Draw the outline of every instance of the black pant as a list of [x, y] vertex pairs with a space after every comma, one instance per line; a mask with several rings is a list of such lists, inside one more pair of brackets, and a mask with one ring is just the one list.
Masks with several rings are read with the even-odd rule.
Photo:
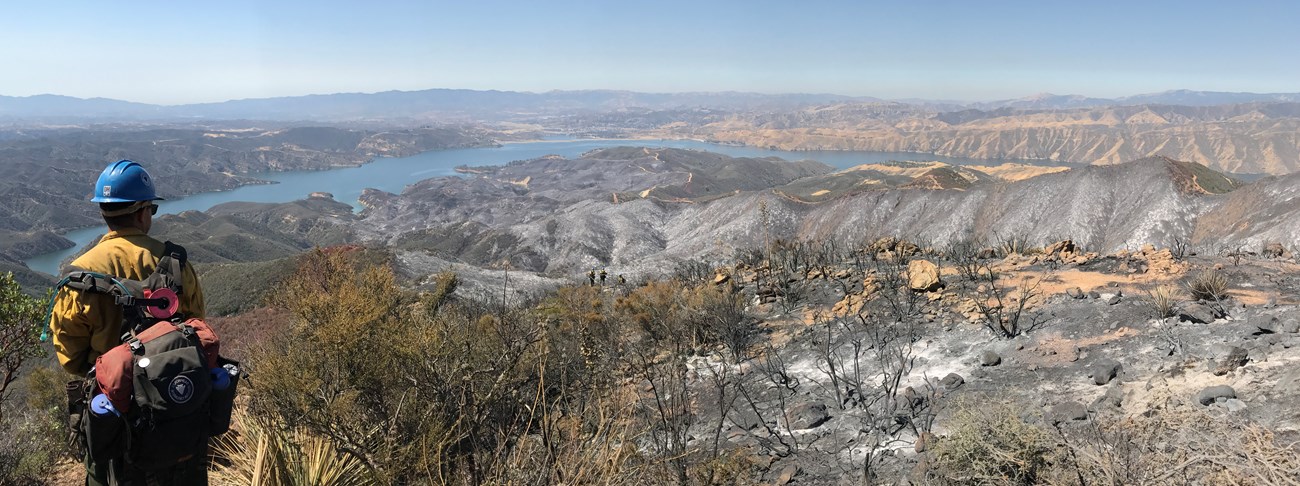
[[122, 459], [113, 460], [106, 463], [92, 463], [88, 455], [85, 460], [87, 475], [86, 485], [91, 486], [202, 486], [208, 485], [207, 470], [208, 460], [206, 446], [204, 451], [185, 461], [164, 469], [147, 471], [126, 465]]

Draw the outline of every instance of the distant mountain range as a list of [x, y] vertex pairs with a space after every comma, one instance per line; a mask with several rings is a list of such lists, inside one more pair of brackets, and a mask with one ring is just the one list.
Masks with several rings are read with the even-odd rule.
[[242, 119], [288, 121], [336, 121], [457, 119], [492, 120], [528, 116], [616, 111], [626, 109], [657, 110], [691, 108], [713, 108], [735, 110], [771, 109], [778, 110], [820, 104], [851, 102], [880, 102], [877, 98], [821, 94], [767, 94], [732, 92], [690, 93], [645, 93], [605, 90], [530, 92], [431, 89], [418, 91], [391, 91], [375, 93], [347, 93], [235, 100], [223, 102], [164, 106], [99, 98], [85, 99], [55, 95], [20, 97], [0, 96], [0, 120], [57, 120], [80, 119], [124, 121], [137, 120], [157, 121]]
[[1300, 170], [1300, 102], [1260, 102], [1210, 106], [1144, 105], [1060, 109], [974, 108], [943, 112], [880, 104], [843, 104], [780, 112], [751, 112], [712, 117], [695, 123], [680, 123], [644, 133], [661, 138], [697, 138], [713, 142], [796, 151], [836, 150], [902, 152], [995, 160], [1043, 160], [1089, 164], [1113, 164], [1154, 156], [1165, 156], [1239, 174], [1288, 174]]
[[[165, 106], [101, 98], [86, 99], [56, 95], [40, 95], [25, 97], [0, 96], [0, 122], [26, 120], [53, 122], [68, 121], [154, 121], [247, 119], [285, 121], [336, 121], [461, 119], [502, 120], [522, 117], [627, 110], [667, 110], [701, 108], [739, 111], [762, 110], [785, 110], [808, 106], [842, 103], [876, 103], [885, 101], [878, 98], [822, 94], [766, 94], [737, 92], [649, 93], [609, 90], [553, 91], [543, 93], [452, 89], [431, 89], [416, 91], [391, 91], [375, 93], [347, 93], [235, 100], [223, 102]], [[1040, 94], [1018, 99], [971, 103], [909, 99], [891, 102], [922, 107], [937, 111], [968, 109], [1063, 109], [1105, 106], [1154, 104], [1196, 106], [1265, 102], [1300, 102], [1300, 93], [1240, 93], [1176, 90], [1110, 99], [1068, 95]]]
[[1210, 106], [1247, 103], [1292, 102], [1300, 101], [1300, 93], [1251, 93], [1175, 90], [1156, 93], [1142, 94], [1111, 99], [1086, 97], [1078, 95], [1056, 95], [1049, 93], [1041, 93], [1022, 98], [970, 104], [969, 107], [983, 109], [1009, 108], [1022, 109], [1061, 109], [1111, 106], [1156, 105], [1198, 106]]

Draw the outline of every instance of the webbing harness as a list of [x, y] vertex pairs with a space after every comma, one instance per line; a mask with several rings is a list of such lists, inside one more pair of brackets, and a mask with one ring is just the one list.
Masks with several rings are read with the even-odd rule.
[[[142, 327], [158, 320], [148, 318], [147, 307], [167, 307], [173, 303], [168, 298], [151, 298], [147, 296], [149, 290], [166, 288], [172, 290], [178, 299], [183, 293], [183, 268], [187, 261], [187, 253], [183, 247], [168, 241], [164, 243], [163, 255], [159, 260], [154, 273], [142, 281], [118, 278], [114, 276], [70, 266], [65, 267], [65, 275], [55, 286], [55, 292], [51, 297], [47, 307], [45, 322], [40, 338], [43, 343], [50, 338], [52, 313], [58, 293], [65, 287], [80, 291], [106, 294], [113, 297], [115, 304], [123, 308], [123, 321], [121, 331], [126, 341], [126, 336], [143, 331]], [[184, 316], [177, 314], [183, 320]]]

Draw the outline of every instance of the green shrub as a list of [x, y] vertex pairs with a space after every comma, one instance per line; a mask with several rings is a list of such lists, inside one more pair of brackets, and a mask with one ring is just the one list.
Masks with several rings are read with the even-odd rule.
[[249, 381], [250, 412], [259, 420], [327, 438], [365, 464], [368, 469], [386, 481], [401, 479], [401, 464], [410, 458], [403, 447], [413, 441], [406, 433], [411, 426], [411, 416], [424, 412], [404, 403], [407, 399], [419, 404], [412, 392], [413, 386], [398, 371], [413, 365], [402, 361], [401, 345], [408, 334], [398, 314], [398, 291], [391, 272], [381, 266], [363, 267], [357, 264], [355, 252], [343, 249], [327, 251], [317, 250], [301, 258], [298, 270], [270, 300], [271, 305], [286, 310], [292, 321], [270, 331], [266, 339], [248, 352], [247, 366], [254, 379]]
[[455, 276], [445, 275], [439, 290], [423, 299], [399, 291], [390, 267], [363, 261], [360, 252], [343, 249], [308, 253], [271, 304], [286, 310], [292, 320], [249, 353], [250, 411], [255, 419], [317, 438], [363, 464], [370, 476], [382, 484], [449, 483], [481, 484], [493, 479], [513, 453], [510, 445], [537, 426], [543, 412], [558, 413], [573, 383], [584, 381], [580, 353], [554, 351], [577, 341], [577, 329], [550, 325], [529, 309], [504, 309], [453, 299]]
[[65, 444], [68, 435], [64, 387], [65, 374], [60, 370], [39, 367], [26, 376], [24, 380], [26, 399], [22, 407], [11, 404], [0, 404], [8, 409], [0, 421], [0, 446], [0, 485], [44, 484], [50, 471], [59, 459], [67, 455]]
[[[382, 484], [629, 484], [687, 480], [693, 476], [723, 478], [746, 476], [750, 470], [687, 447], [696, 395], [687, 389], [686, 359], [693, 353], [727, 351], [742, 360], [758, 330], [737, 294], [709, 283], [690, 288], [677, 281], [654, 282], [619, 293], [585, 285], [561, 288], [535, 306], [506, 307], [456, 298], [457, 278], [449, 273], [436, 277], [433, 291], [418, 295], [398, 289], [390, 266], [364, 259], [364, 251], [352, 249], [315, 250], [299, 260], [298, 268], [269, 302], [280, 317], [246, 353], [248, 414], [269, 443], [226, 444], [245, 454], [261, 450], [280, 458], [298, 457], [307, 451], [338, 454], [329, 464], [360, 464], [366, 473], [356, 476]], [[649, 383], [650, 393], [627, 387], [629, 383]]]
[[[11, 273], [0, 274], [0, 403], [3, 403], [10, 386], [15, 383], [29, 360], [43, 355], [44, 351], [39, 344], [39, 336], [45, 323], [43, 302], [24, 294], [20, 286]], [[0, 409], [0, 420], [3, 420], [3, 409]]]
[[284, 258], [275, 260], [244, 263], [203, 264], [195, 265], [203, 286], [204, 298], [208, 316], [225, 316], [249, 311], [262, 305], [267, 293], [278, 286], [284, 279], [294, 271], [294, 258]]

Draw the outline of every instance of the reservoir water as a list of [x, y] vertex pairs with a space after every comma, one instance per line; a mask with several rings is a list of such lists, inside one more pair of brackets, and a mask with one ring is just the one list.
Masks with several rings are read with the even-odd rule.
[[[440, 150], [399, 158], [382, 158], [361, 166], [331, 170], [257, 173], [249, 175], [275, 184], [245, 186], [229, 191], [204, 193], [159, 202], [160, 214], [174, 214], [189, 210], [205, 210], [222, 203], [236, 201], [259, 202], [287, 202], [304, 198], [312, 192], [327, 192], [333, 194], [336, 200], [359, 207], [357, 200], [364, 189], [370, 188], [399, 193], [409, 184], [432, 177], [455, 175], [454, 168], [463, 165], [474, 166], [497, 165], [554, 154], [570, 158], [595, 149], [622, 146], [665, 147], [704, 150], [736, 157], [780, 157], [787, 160], [816, 160], [841, 169], [863, 164], [897, 160], [939, 161], [956, 165], [986, 165], [999, 163], [995, 161], [911, 153], [843, 151], [784, 151], [716, 144], [685, 140], [549, 140], [534, 142], [505, 143], [498, 147]], [[74, 230], [62, 235], [76, 243], [71, 248], [36, 256], [25, 261], [34, 270], [55, 275], [62, 261], [78, 252], [87, 244], [106, 231], [104, 226]]]

